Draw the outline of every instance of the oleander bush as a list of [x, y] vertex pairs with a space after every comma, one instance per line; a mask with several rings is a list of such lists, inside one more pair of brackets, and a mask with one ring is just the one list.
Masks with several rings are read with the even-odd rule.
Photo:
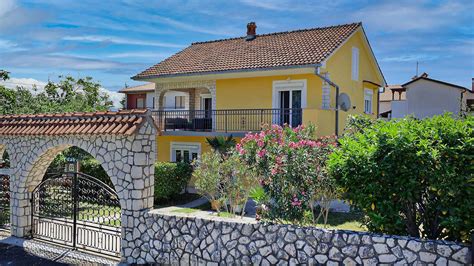
[[155, 202], [159, 202], [168, 200], [177, 195], [181, 193], [186, 187], [191, 177], [193, 170], [192, 166], [190, 164], [182, 162], [175, 163], [173, 162], [155, 162], [154, 185], [154, 198]]
[[[337, 196], [337, 188], [333, 179], [326, 171], [326, 161], [335, 144], [335, 137], [316, 139], [314, 126], [292, 128], [274, 125], [254, 134], [247, 134], [236, 146], [236, 151], [245, 163], [257, 172], [259, 182], [267, 196], [258, 198], [266, 198], [262, 204], [259, 213], [265, 219], [279, 221], [290, 221], [296, 223], [308, 222], [307, 217], [312, 218], [314, 223], [321, 216], [327, 221], [329, 202]], [[314, 214], [316, 200], [320, 203], [321, 215]]]
[[407, 235], [432, 239], [441, 239], [469, 241], [474, 224], [474, 120], [472, 116], [461, 119], [454, 118], [449, 114], [418, 120], [410, 117], [398, 120], [384, 121], [369, 121], [365, 119], [352, 118], [352, 129], [349, 134], [339, 139], [339, 148], [331, 155], [328, 163], [330, 174], [335, 177], [338, 185], [342, 188], [344, 197], [356, 208], [362, 210], [366, 216], [366, 225], [370, 231], [390, 234]]

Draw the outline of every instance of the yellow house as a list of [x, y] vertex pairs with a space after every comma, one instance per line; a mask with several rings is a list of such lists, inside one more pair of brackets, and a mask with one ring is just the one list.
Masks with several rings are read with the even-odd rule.
[[158, 161], [168, 161], [191, 160], [210, 149], [206, 142], [207, 137], [231, 135], [239, 139], [250, 131], [260, 131], [262, 124], [287, 124], [294, 127], [299, 125], [313, 123], [316, 127], [318, 136], [339, 134], [343, 131], [348, 114], [366, 114], [377, 118], [379, 88], [385, 86], [385, 81], [369, 43], [361, 23], [356, 23], [326, 27], [257, 35], [256, 24], [252, 22], [247, 25], [247, 35], [243, 37], [195, 43], [174, 55], [131, 78], [138, 81], [147, 81], [155, 84], [154, 107], [153, 113], [160, 129], [157, 139]]

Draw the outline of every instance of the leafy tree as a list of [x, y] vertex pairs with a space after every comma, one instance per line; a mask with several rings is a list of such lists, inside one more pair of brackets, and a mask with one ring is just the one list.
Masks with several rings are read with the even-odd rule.
[[[100, 92], [101, 85], [95, 81], [90, 77], [76, 79], [70, 76], [59, 76], [60, 80], [57, 82], [49, 81], [42, 92], [35, 87], [31, 90], [23, 87], [18, 87], [14, 89], [10, 89], [0, 85], [0, 114], [27, 114], [44, 113], [67, 112], [76, 112], [101, 111], [107, 110], [113, 106], [108, 94]], [[8, 79], [8, 72], [2, 70], [0, 73], [0, 78], [4, 80]]]

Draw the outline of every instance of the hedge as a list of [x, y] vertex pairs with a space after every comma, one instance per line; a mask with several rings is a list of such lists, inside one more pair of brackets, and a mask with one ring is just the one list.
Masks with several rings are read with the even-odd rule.
[[158, 162], [155, 165], [155, 171], [154, 192], [154, 196], [155, 202], [158, 202], [171, 199], [173, 196], [177, 195], [183, 191], [186, 187], [191, 177], [192, 173], [192, 165], [186, 163]]
[[[474, 132], [474, 120], [472, 116], [462, 119], [455, 119], [449, 114], [421, 120], [410, 118], [387, 121], [376, 121], [368, 124], [364, 121], [365, 126], [341, 138], [339, 148], [331, 155], [328, 163], [330, 173], [336, 178], [338, 185], [342, 187], [345, 197], [355, 207], [365, 212], [367, 218], [365, 222], [370, 231], [392, 234], [407, 235], [432, 239], [443, 239], [463, 241], [469, 241], [474, 224]], [[354, 121], [356, 125], [362, 122]]]

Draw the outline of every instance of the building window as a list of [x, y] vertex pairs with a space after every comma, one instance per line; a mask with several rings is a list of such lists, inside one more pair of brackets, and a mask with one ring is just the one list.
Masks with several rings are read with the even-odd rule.
[[365, 89], [364, 92], [364, 112], [367, 114], [372, 114], [373, 96], [373, 90], [369, 89]]
[[145, 99], [143, 98], [137, 98], [136, 101], [136, 108], [139, 109], [144, 109], [145, 107]]
[[351, 66], [352, 74], [352, 80], [358, 81], [359, 79], [359, 49], [356, 47], [352, 47], [352, 68]]
[[[322, 109], [330, 109], [330, 86], [328, 82], [323, 81], [322, 92]], [[329, 73], [325, 73], [324, 76], [329, 79]]]
[[175, 96], [175, 109], [184, 109], [185, 107], [185, 96]]
[[172, 142], [171, 145], [171, 152], [170, 156], [172, 162], [188, 162], [188, 163], [193, 161], [199, 159], [201, 151], [201, 145], [198, 143], [182, 143]]

